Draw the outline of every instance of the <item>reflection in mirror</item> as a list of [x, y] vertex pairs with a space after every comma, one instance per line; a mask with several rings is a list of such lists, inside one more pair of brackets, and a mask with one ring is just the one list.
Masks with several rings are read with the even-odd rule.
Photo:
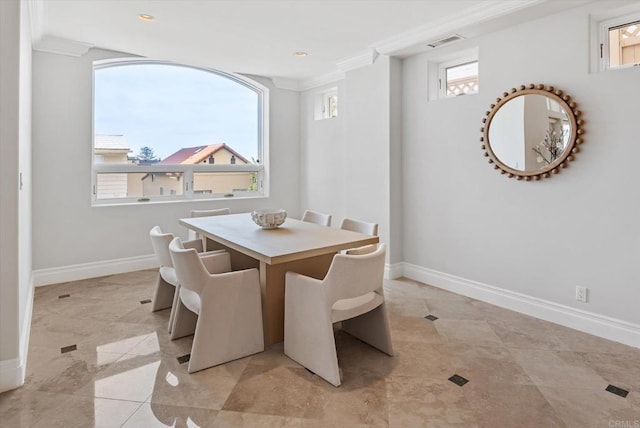
[[505, 92], [502, 98], [498, 98], [496, 105], [492, 104], [483, 121], [485, 125], [481, 130], [483, 143], [482, 148], [495, 169], [500, 169], [502, 173], [519, 179], [536, 180], [557, 172], [559, 167], [565, 168], [579, 150], [577, 145], [583, 142], [582, 136], [584, 120], [576, 118], [581, 115], [576, 103], [570, 101], [570, 97], [552, 87], [531, 84], [528, 89], [523, 85], [520, 90], [512, 89], [510, 93]]
[[512, 168], [522, 171], [534, 171], [552, 163], [562, 155], [567, 148], [571, 131], [571, 126], [567, 112], [557, 101], [541, 95], [531, 94], [517, 97], [502, 105], [494, 116], [489, 129], [489, 140], [494, 153], [500, 161]]

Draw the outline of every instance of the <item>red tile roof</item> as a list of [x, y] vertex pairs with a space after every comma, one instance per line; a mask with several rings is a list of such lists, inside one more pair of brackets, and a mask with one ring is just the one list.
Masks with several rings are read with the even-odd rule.
[[160, 164], [196, 164], [201, 162], [208, 157], [223, 148], [230, 152], [240, 161], [244, 163], [250, 163], [246, 158], [224, 143], [205, 146], [199, 146], [181, 149], [161, 161]]

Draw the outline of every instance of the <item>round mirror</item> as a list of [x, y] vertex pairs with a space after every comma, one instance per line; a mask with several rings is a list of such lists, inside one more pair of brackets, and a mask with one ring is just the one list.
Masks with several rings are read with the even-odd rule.
[[491, 163], [504, 174], [526, 180], [548, 177], [550, 173], [557, 172], [559, 167], [566, 167], [578, 150], [577, 144], [582, 144], [583, 120], [576, 118], [581, 114], [576, 108], [576, 103], [570, 101], [570, 97], [552, 87], [547, 88], [543, 85], [529, 85], [529, 89], [522, 85], [520, 90], [512, 89], [511, 93], [504, 93], [485, 115], [482, 140], [485, 153]]

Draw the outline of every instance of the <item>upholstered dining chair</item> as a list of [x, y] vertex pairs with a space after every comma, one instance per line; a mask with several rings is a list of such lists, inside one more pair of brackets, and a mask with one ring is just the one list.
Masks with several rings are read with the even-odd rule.
[[313, 223], [325, 226], [331, 226], [331, 220], [332, 216], [328, 214], [325, 214], [318, 212], [310, 210], [306, 210], [303, 215], [301, 220], [307, 222]]
[[362, 233], [367, 235], [376, 236], [378, 233], [378, 224], [352, 219], [346, 218], [342, 220], [341, 229], [346, 230]]
[[323, 281], [292, 272], [286, 272], [285, 297], [284, 343], [284, 353], [289, 357], [335, 386], [340, 386], [341, 380], [333, 327], [333, 323], [342, 322], [342, 330], [389, 355], [393, 355], [391, 338], [383, 291], [383, 280], [386, 246], [374, 244], [349, 251], [349, 254], [336, 254], [328, 272]]
[[226, 252], [199, 257], [194, 249], [185, 248], [179, 238], [173, 238], [169, 247], [180, 288], [171, 340], [194, 334], [188, 370], [191, 373], [264, 351], [263, 329], [261, 295], [258, 270], [256, 268], [231, 272], [230, 254]]
[[[222, 215], [226, 215], [230, 214], [230, 208], [220, 208], [222, 209], [202, 210], [193, 210], [189, 213], [191, 218], [198, 217], [205, 217]], [[203, 237], [199, 235], [196, 231], [189, 229], [188, 232], [188, 239], [191, 240], [198, 239], [202, 239]]]
[[[164, 233], [159, 226], [154, 226], [149, 233], [156, 258], [160, 266], [159, 271], [158, 278], [152, 302], [152, 312], [164, 309], [171, 308], [171, 312], [168, 325], [168, 331], [171, 332], [173, 323], [178, 292], [180, 286], [176, 276], [169, 250], [169, 244], [174, 237], [172, 233]], [[202, 240], [197, 239], [182, 243], [187, 248], [192, 248], [198, 253], [202, 253], [203, 249]], [[224, 252], [224, 250], [217, 250], [210, 253], [215, 253]]]

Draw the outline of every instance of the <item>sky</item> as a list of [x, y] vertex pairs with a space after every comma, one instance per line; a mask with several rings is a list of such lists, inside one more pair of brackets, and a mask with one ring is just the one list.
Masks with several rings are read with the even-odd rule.
[[94, 128], [96, 134], [123, 135], [132, 151], [129, 156], [139, 155], [141, 147], [147, 146], [152, 148], [156, 156], [163, 159], [182, 148], [221, 143], [225, 143], [248, 159], [257, 158], [258, 116], [258, 93], [236, 82], [213, 73], [193, 68], [170, 65], [146, 64], [136, 64], [95, 69]]

